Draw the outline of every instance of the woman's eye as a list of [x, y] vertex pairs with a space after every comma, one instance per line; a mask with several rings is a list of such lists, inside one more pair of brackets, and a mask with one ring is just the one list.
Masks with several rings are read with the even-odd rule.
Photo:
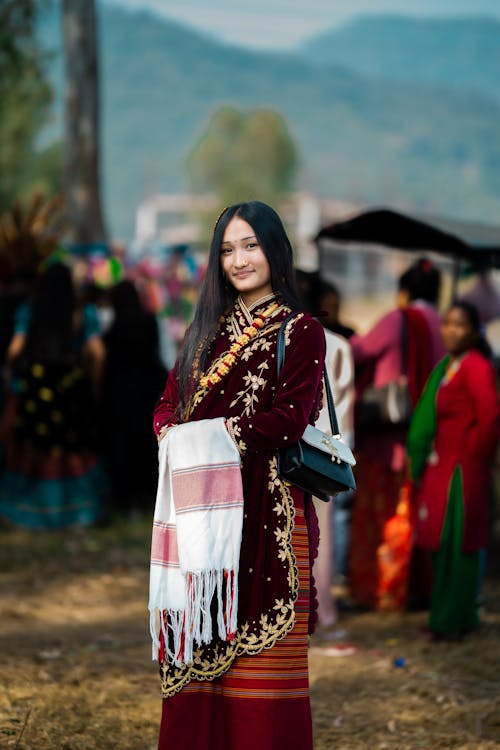
[[253, 249], [259, 246], [258, 243], [254, 242], [256, 243], [250, 243], [245, 247], [248, 249]]
[[221, 249], [221, 255], [227, 255], [231, 253], [233, 248], [227, 247]]

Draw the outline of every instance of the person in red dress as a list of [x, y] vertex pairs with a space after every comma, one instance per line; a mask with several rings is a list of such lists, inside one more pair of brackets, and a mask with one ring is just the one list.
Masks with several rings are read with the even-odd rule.
[[164, 659], [160, 665], [163, 700], [159, 750], [311, 750], [313, 745], [308, 679], [307, 649], [310, 626], [311, 566], [318, 535], [311, 499], [281, 480], [277, 470], [277, 449], [299, 439], [307, 423], [314, 423], [321, 401], [321, 380], [326, 344], [321, 324], [306, 313], [297, 312], [285, 329], [286, 357], [278, 378], [276, 374], [277, 333], [283, 320], [300, 307], [294, 285], [292, 250], [279, 216], [268, 205], [256, 201], [234, 205], [223, 211], [214, 228], [207, 269], [195, 315], [154, 415], [154, 431], [161, 441], [170, 428], [183, 422], [225, 417], [227, 430], [240, 451], [244, 501], [244, 514], [238, 578], [239, 594], [237, 633], [231, 642], [214, 637], [209, 644], [195, 648], [192, 663], [177, 666]]
[[[400, 276], [398, 283], [397, 306], [381, 317], [365, 335], [356, 334], [349, 339], [357, 371], [356, 444], [359, 466], [364, 468], [359, 472], [352, 516], [349, 583], [351, 596], [356, 604], [368, 608], [387, 608], [387, 598], [382, 585], [378, 561], [383, 550], [385, 525], [396, 513], [401, 489], [406, 477], [406, 461], [405, 446], [408, 425], [372, 426], [359, 418], [361, 414], [358, 410], [364, 386], [382, 387], [406, 374], [412, 403], [416, 404], [431, 370], [445, 353], [440, 334], [440, 317], [436, 309], [440, 290], [441, 275], [437, 267], [427, 258], [419, 258]], [[427, 589], [427, 581], [419, 582], [419, 588]], [[406, 345], [406, 368], [404, 362], [404, 345]], [[422, 567], [419, 554], [418, 564]]]
[[488, 356], [490, 348], [480, 334], [480, 320], [476, 307], [464, 301], [454, 303], [443, 320], [442, 333], [448, 354], [434, 369], [413, 416], [408, 437], [408, 451], [412, 478], [415, 484], [415, 528], [417, 545], [433, 551], [433, 580], [428, 627], [435, 638], [458, 637], [478, 627], [478, 594], [480, 550], [486, 548], [488, 529], [488, 503], [492, 464], [500, 432], [500, 415], [495, 372]]

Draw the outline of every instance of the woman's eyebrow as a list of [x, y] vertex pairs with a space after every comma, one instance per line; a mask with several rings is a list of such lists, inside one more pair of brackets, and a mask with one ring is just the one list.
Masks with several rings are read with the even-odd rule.
[[[250, 235], [252, 236], [245, 237], [238, 241], [242, 242], [247, 241], [251, 239], [256, 239], [256, 236], [254, 235]], [[227, 244], [235, 244], [231, 241], [227, 240], [228, 241], [224, 241], [220, 244], [224, 245]]]

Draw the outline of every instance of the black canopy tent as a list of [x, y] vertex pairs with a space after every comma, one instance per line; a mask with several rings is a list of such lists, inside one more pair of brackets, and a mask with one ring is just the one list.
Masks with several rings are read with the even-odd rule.
[[491, 235], [495, 239], [495, 244], [480, 244], [463, 239], [434, 225], [389, 209], [368, 210], [350, 219], [330, 224], [322, 228], [315, 238], [315, 242], [320, 248], [320, 269], [321, 267], [321, 240], [328, 239], [337, 242], [352, 242], [377, 244], [404, 250], [421, 252], [426, 251], [438, 253], [452, 258], [455, 262], [455, 278], [457, 280], [461, 262], [467, 263], [481, 270], [500, 267], [500, 230]]

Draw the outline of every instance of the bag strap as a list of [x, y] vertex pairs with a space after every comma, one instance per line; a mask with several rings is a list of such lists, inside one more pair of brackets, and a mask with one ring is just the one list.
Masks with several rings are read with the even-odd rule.
[[[323, 366], [323, 377], [326, 395], [327, 405], [331, 430], [333, 435], [339, 435], [340, 432], [334, 404], [333, 396], [331, 390], [325, 364]], [[279, 329], [277, 339], [277, 350], [276, 354], [277, 366], [277, 375], [278, 377], [284, 362], [286, 346], [285, 343], [285, 330], [286, 326], [296, 315], [296, 313], [292, 313], [284, 319]]]

